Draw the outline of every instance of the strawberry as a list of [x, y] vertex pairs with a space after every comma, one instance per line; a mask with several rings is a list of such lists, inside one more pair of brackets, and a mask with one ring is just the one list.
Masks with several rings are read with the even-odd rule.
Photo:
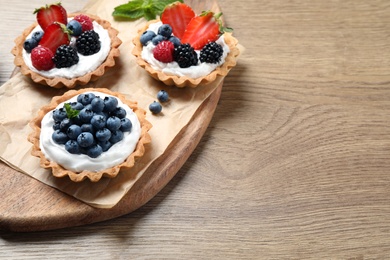
[[195, 15], [195, 14], [191, 7], [183, 3], [177, 2], [174, 3], [167, 6], [166, 6], [162, 14], [161, 15], [161, 21], [165, 24], [169, 24], [172, 28], [173, 34], [180, 39], [181, 39], [188, 24]]
[[211, 11], [207, 11], [198, 16], [194, 17], [187, 26], [183, 36], [180, 41], [183, 43], [189, 43], [195, 50], [199, 50], [203, 48], [208, 42], [216, 41], [220, 36], [224, 32], [228, 32], [232, 30], [231, 28], [226, 28], [222, 26], [222, 22], [220, 19], [221, 14], [223, 13], [215, 14]]
[[156, 60], [166, 63], [172, 62], [173, 60], [174, 45], [171, 41], [167, 41], [167, 40], [159, 43], [153, 50], [153, 55]]
[[37, 21], [41, 28], [45, 31], [48, 26], [55, 22], [58, 22], [66, 25], [67, 23], [67, 14], [66, 9], [62, 7], [61, 3], [57, 3], [57, 4], [46, 5], [46, 6], [39, 8], [34, 11], [34, 14], [36, 14]]
[[53, 53], [55, 53], [58, 47], [62, 45], [68, 45], [70, 42], [70, 33], [69, 31], [64, 24], [57, 23], [53, 23], [47, 27], [45, 32], [39, 44], [50, 49]]
[[36, 47], [31, 51], [31, 57], [32, 65], [38, 70], [49, 70], [53, 68], [54, 67], [54, 63], [52, 59], [54, 56], [53, 52], [48, 48], [40, 45]]
[[88, 31], [93, 29], [93, 25], [92, 21], [89, 16], [82, 14], [81, 14], [74, 17], [74, 20], [78, 21], [81, 25], [82, 27], [82, 31]]

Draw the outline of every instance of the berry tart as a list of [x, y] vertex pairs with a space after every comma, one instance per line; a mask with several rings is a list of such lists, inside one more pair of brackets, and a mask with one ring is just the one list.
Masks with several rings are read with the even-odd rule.
[[106, 69], [115, 65], [115, 58], [119, 56], [119, 47], [122, 42], [117, 36], [119, 32], [113, 28], [109, 22], [93, 15], [77, 13], [68, 15], [66, 9], [59, 3], [45, 6], [35, 10], [37, 22], [26, 29], [15, 41], [15, 47], [11, 50], [15, 57], [14, 64], [21, 68], [22, 74], [31, 77], [33, 81], [42, 84], [57, 88], [65, 87], [69, 88], [73, 88], [77, 85], [84, 85], [97, 79], [105, 73]]
[[239, 51], [237, 47], [238, 42], [231, 34], [232, 29], [223, 27], [220, 17], [223, 14], [217, 14], [210, 11], [206, 11], [197, 16], [191, 7], [181, 2], [176, 2], [167, 6], [162, 13], [159, 20], [154, 20], [147, 23], [144, 27], [139, 30], [138, 36], [133, 39], [134, 47], [132, 53], [137, 59], [137, 63], [149, 73], [153, 77], [163, 82], [167, 85], [175, 85], [178, 87], [184, 87], [186, 86], [195, 87], [201, 84], [207, 84], [213, 82], [219, 76], [226, 76], [230, 70], [235, 66]]
[[39, 111], [37, 116], [29, 123], [33, 130], [27, 139], [33, 144], [32, 155], [40, 158], [40, 166], [47, 169], [51, 168], [54, 177], [63, 177], [68, 176], [73, 182], [80, 182], [87, 178], [93, 182], [97, 182], [103, 177], [116, 177], [121, 168], [130, 168], [134, 166], [136, 158], [143, 156], [145, 149], [145, 144], [150, 143], [151, 139], [148, 132], [152, 126], [146, 119], [146, 111], [138, 107], [136, 102], [129, 101], [122, 94], [104, 89], [87, 88], [80, 90], [70, 90], [61, 96], [54, 97], [49, 105], [42, 107]]

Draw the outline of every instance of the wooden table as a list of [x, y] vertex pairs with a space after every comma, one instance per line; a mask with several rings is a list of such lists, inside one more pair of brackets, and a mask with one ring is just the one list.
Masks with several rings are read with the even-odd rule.
[[[340, 259], [381, 259], [390, 257], [390, 113], [390, 6], [388, 1], [371, 0], [313, 1], [245, 1], [219, 0], [226, 23], [235, 29], [235, 35], [246, 49], [239, 62], [225, 80], [220, 101], [210, 125], [195, 151], [169, 184], [145, 206], [130, 214], [112, 220], [80, 227], [34, 233], [0, 232], [0, 259], [15, 259], [69, 258], [126, 259], [309, 259], [335, 258]], [[13, 57], [9, 52], [13, 45], [13, 40], [22, 30], [34, 21], [31, 11], [45, 3], [39, 0], [15, 0], [11, 2], [0, 0], [1, 31], [0, 36], [0, 84], [6, 82], [13, 70]], [[81, 10], [87, 0], [63, 0], [70, 11]]]

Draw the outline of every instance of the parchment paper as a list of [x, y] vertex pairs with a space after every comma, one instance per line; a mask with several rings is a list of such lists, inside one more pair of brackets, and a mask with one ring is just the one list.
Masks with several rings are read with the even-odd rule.
[[[52, 176], [51, 171], [42, 169], [39, 165], [39, 159], [30, 155], [32, 145], [27, 141], [27, 137], [31, 130], [28, 124], [31, 119], [35, 117], [40, 107], [49, 103], [53, 96], [62, 95], [67, 89], [56, 89], [36, 84], [28, 78], [19, 73], [6, 82], [0, 89], [0, 159], [11, 167], [72, 196], [92, 206], [100, 208], [111, 208], [117, 204], [144, 172], [153, 161], [163, 154], [168, 146], [181, 129], [186, 126], [203, 101], [212, 93], [222, 80], [221, 78], [211, 85], [194, 88], [187, 88], [181, 89], [174, 87], [168, 87], [152, 78], [141, 68], [137, 65], [131, 51], [133, 47], [132, 38], [136, 36], [137, 31], [146, 21], [142, 19], [135, 21], [114, 21], [111, 14], [115, 6], [123, 3], [123, 1], [113, 0], [101, 0], [97, 1], [90, 1], [85, 8], [85, 12], [97, 15], [111, 22], [112, 26], [120, 32], [119, 37], [123, 42], [120, 48], [121, 54], [116, 66], [94, 83], [91, 83], [83, 87], [102, 87], [125, 94], [128, 99], [138, 102], [139, 106], [147, 111], [147, 120], [153, 124], [150, 134], [153, 142], [147, 146], [146, 155], [136, 162], [136, 167], [122, 172], [112, 179], [104, 178], [95, 184], [87, 180], [77, 184], [66, 178], [56, 178]], [[170, 103], [163, 105], [163, 113], [159, 115], [152, 115], [148, 110], [149, 104], [156, 100], [156, 94], [160, 89], [164, 89], [170, 94]]]

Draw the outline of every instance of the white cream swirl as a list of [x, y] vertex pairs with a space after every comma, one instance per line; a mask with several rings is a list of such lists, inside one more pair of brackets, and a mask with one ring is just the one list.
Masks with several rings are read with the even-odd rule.
[[[104, 152], [97, 158], [92, 158], [83, 154], [72, 154], [66, 151], [64, 145], [60, 145], [55, 143], [52, 138], [54, 121], [52, 115], [54, 110], [47, 113], [43, 118], [41, 122], [40, 144], [40, 148], [47, 159], [57, 163], [67, 169], [75, 172], [79, 172], [86, 170], [95, 172], [109, 168], [120, 164], [134, 151], [141, 135], [141, 126], [137, 116], [133, 111], [133, 110], [126, 105], [118, 98], [118, 105], [126, 110], [127, 113], [126, 117], [131, 121], [132, 125], [131, 132], [124, 132], [124, 138], [119, 142], [113, 145], [108, 151]], [[77, 101], [77, 96], [76, 96], [58, 105], [56, 108], [61, 108], [65, 103]], [[110, 95], [99, 92], [91, 92], [104, 99], [105, 97]]]
[[[99, 52], [89, 56], [85, 56], [78, 53], [79, 57], [79, 62], [76, 64], [68, 68], [54, 68], [47, 71], [37, 70], [32, 64], [31, 58], [31, 54], [26, 52], [23, 48], [23, 57], [24, 61], [29, 68], [31, 70], [43, 76], [48, 78], [61, 77], [69, 79], [82, 76], [93, 71], [101, 65], [104, 62], [108, 55], [110, 51], [111, 47], [111, 40], [109, 36], [108, 31], [104, 29], [101, 25], [94, 21], [93, 20], [94, 31], [99, 34], [101, 44], [101, 48]], [[33, 33], [37, 31], [42, 30], [39, 24], [30, 34], [27, 38], [30, 38]], [[72, 37], [71, 41], [71, 45], [75, 44], [76, 37]]]
[[[197, 78], [208, 75], [214, 70], [225, 62], [226, 57], [230, 51], [230, 50], [224, 39], [223, 34], [216, 42], [223, 47], [223, 55], [220, 62], [216, 64], [208, 63], [203, 63], [199, 62], [198, 65], [187, 68], [180, 68], [177, 62], [164, 63], [159, 61], [154, 58], [153, 54], [153, 50], [155, 47], [152, 42], [149, 42], [147, 46], [144, 46], [141, 54], [143, 59], [149, 63], [153, 69], [163, 72], [168, 75], [185, 76], [192, 78]], [[149, 26], [147, 30], [150, 30], [157, 33], [158, 29], [162, 24], [161, 20], [160, 22], [154, 23]], [[200, 51], [197, 50], [198, 58]]]

